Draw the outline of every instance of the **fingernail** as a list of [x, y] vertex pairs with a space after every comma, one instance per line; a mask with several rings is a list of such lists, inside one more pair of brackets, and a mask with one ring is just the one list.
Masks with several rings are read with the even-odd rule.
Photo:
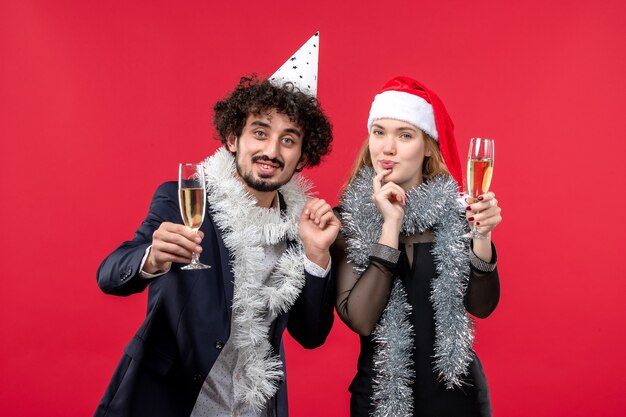
[[195, 236], [194, 241], [199, 244], [199, 242], [200, 244], [202, 239], [200, 237], [196, 237]]
[[409, 199], [409, 198], [408, 194], [405, 194], [405, 198], [408, 199]]
[[469, 217], [468, 219], [469, 221], [473, 221], [474, 219], [473, 215], [472, 217]]
[[480, 222], [476, 222], [476, 225], [479, 226], [480, 224]]
[[196, 252], [200, 253], [202, 252], [202, 248], [201, 246], [197, 246], [195, 249]]
[[483, 199], [483, 196], [479, 196], [478, 199], [480, 201], [484, 200]]
[[471, 206], [468, 205], [466, 208], [466, 211], [471, 211]]

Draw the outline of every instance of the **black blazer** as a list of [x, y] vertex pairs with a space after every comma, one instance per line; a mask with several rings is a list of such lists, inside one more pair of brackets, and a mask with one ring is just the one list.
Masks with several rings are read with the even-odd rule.
[[[138, 276], [141, 260], [152, 240], [152, 234], [164, 220], [182, 224], [178, 203], [177, 182], [168, 182], [161, 185], [155, 193], [147, 217], [135, 233], [133, 240], [125, 242], [104, 260], [97, 273], [98, 284], [105, 293], [126, 296], [149, 288], [147, 315], [142, 325], [125, 349], [124, 354], [96, 411], [94, 416], [144, 416], [157, 417], [190, 415], [202, 385], [230, 334], [230, 319], [233, 294], [233, 276], [229, 262], [231, 257], [212, 218], [208, 207], [202, 229], [204, 236], [200, 261], [211, 266], [209, 270], [181, 271], [179, 264], [174, 264], [168, 273], [149, 281]], [[324, 279], [306, 274], [306, 283], [300, 296], [289, 312], [278, 316], [270, 328], [270, 339], [275, 352], [279, 352], [283, 361], [282, 334], [285, 328], [303, 347], [312, 349], [324, 343], [333, 322], [334, 285], [330, 276]], [[279, 417], [287, 416], [287, 402], [286, 381], [282, 381], [270, 407]]]

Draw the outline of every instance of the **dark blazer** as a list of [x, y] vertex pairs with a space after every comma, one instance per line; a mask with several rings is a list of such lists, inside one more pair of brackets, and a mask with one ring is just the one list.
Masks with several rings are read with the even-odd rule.
[[[148, 286], [148, 306], [145, 320], [126, 348], [101, 402], [94, 416], [144, 416], [157, 417], [190, 415], [202, 385], [230, 334], [231, 306], [233, 295], [233, 277], [230, 264], [231, 257], [212, 218], [208, 207], [202, 229], [204, 236], [200, 261], [211, 266], [209, 270], [181, 271], [179, 264], [174, 264], [167, 274], [148, 281], [138, 275], [141, 261], [156, 229], [165, 221], [183, 224], [178, 205], [177, 185], [174, 181], [161, 184], [154, 195], [148, 215], [135, 234], [133, 240], [125, 242], [104, 260], [97, 273], [98, 286], [106, 293], [125, 296], [142, 291]], [[306, 274], [306, 283], [300, 296], [289, 312], [278, 316], [270, 329], [271, 344], [284, 360], [282, 336], [285, 327], [303, 347], [313, 349], [325, 341], [333, 322], [334, 285], [331, 277], [321, 278]], [[281, 381], [279, 389], [270, 406], [277, 416], [287, 416], [287, 402], [286, 381]]]

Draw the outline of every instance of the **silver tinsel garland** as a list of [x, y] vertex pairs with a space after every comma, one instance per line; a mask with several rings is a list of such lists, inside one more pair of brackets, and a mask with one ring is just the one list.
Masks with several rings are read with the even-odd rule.
[[[407, 192], [408, 198], [401, 230], [401, 234], [410, 235], [432, 229], [435, 233], [435, 240], [432, 251], [438, 274], [433, 281], [430, 298], [435, 312], [435, 351], [433, 367], [449, 389], [463, 385], [463, 377], [468, 374], [468, 367], [474, 356], [472, 349], [474, 336], [473, 323], [467, 314], [463, 302], [469, 278], [469, 242], [461, 237], [467, 230], [467, 223], [457, 200], [459, 190], [456, 183], [450, 176], [438, 176]], [[411, 307], [407, 302], [405, 293], [400, 280], [396, 279], [387, 305], [373, 335], [376, 346], [373, 366], [375, 372], [373, 401], [375, 408], [374, 416], [412, 416], [412, 382], [414, 375], [411, 353], [415, 336], [409, 318]], [[367, 267], [371, 245], [379, 240], [383, 221], [382, 217], [372, 199], [374, 170], [366, 166], [346, 190], [340, 201], [342, 217], [342, 231], [346, 237], [348, 259], [355, 264], [354, 271], [360, 275]]]
[[[275, 395], [280, 381], [283, 376], [283, 364], [278, 354], [274, 352], [270, 343], [270, 324], [266, 316], [287, 312], [295, 302], [305, 283], [303, 246], [298, 236], [298, 221], [307, 198], [306, 194], [310, 187], [302, 177], [296, 176], [279, 190], [286, 203], [286, 212], [259, 208], [256, 201], [245, 189], [242, 183], [235, 178], [235, 159], [225, 148], [221, 148], [203, 163], [207, 185], [207, 198], [212, 216], [232, 257], [231, 262], [234, 278], [232, 309], [233, 318], [230, 338], [238, 352], [236, 367], [242, 378], [234, 381], [236, 404], [243, 404], [259, 414], [267, 405], [267, 401]], [[258, 271], [262, 269], [266, 261], [264, 257], [263, 246], [276, 244], [283, 241], [293, 241], [279, 258], [267, 282], [261, 282]]]

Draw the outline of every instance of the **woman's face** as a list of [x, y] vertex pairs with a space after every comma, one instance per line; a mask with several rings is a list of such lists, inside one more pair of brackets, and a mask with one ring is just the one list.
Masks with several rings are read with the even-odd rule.
[[431, 156], [425, 148], [425, 139], [422, 131], [409, 123], [391, 119], [378, 119], [373, 122], [369, 135], [369, 149], [373, 166], [376, 172], [379, 173], [384, 170], [391, 170], [383, 179], [384, 182], [392, 182], [400, 186], [406, 191], [422, 183], [422, 168], [425, 156]]

